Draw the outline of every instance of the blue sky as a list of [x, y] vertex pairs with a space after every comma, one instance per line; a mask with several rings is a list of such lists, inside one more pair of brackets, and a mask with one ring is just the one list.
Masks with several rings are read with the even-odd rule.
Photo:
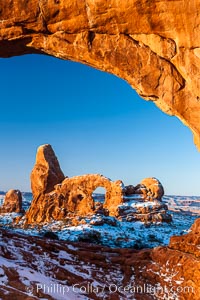
[[114, 180], [121, 179], [127, 184], [136, 184], [146, 177], [155, 176], [163, 183], [166, 194], [200, 195], [199, 179], [200, 175], [200, 155], [193, 143], [192, 134], [177, 118], [164, 115], [153, 103], [142, 100], [126, 82], [114, 76], [77, 63], [59, 60], [48, 56], [30, 55], [0, 60], [1, 70], [1, 104], [0, 124], [1, 136], [0, 159], [0, 190], [7, 190], [11, 188], [16, 188], [26, 191], [30, 191], [30, 184], [29, 175], [34, 164], [36, 150], [39, 145], [49, 143], [53, 146], [65, 175], [71, 176], [89, 173], [100, 173]]

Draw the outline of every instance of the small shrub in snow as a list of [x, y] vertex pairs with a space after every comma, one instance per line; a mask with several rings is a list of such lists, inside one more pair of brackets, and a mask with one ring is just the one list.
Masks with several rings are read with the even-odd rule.
[[78, 238], [78, 241], [81, 242], [85, 242], [90, 243], [97, 244], [101, 243], [101, 236], [100, 232], [96, 231], [92, 230], [94, 231], [83, 232]]
[[54, 240], [58, 240], [59, 239], [56, 233], [50, 232], [52, 231], [48, 231], [46, 232], [45, 232], [43, 236], [46, 238], [53, 239]]

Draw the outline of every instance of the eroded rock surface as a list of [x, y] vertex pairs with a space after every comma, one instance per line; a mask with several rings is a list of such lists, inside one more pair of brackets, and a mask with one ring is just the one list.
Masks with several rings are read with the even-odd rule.
[[200, 85], [199, 81], [200, 65], [200, 38], [199, 34], [200, 14], [200, 2], [196, 0], [192, 2], [187, 0], [179, 1], [146, 1], [130, 0], [124, 1], [114, 0], [110, 1], [100, 0], [83, 0], [33, 1], [9, 0], [1, 3], [0, 22], [0, 57], [7, 57], [29, 53], [43, 53], [61, 58], [80, 62], [104, 71], [112, 73], [126, 80], [144, 99], [153, 101], [162, 110], [168, 114], [177, 116], [185, 124], [190, 127], [195, 137], [195, 142], [200, 148], [200, 120], [199, 109]]
[[164, 194], [164, 189], [160, 181], [154, 177], [149, 177], [151, 178], [146, 178], [141, 181], [140, 186], [142, 186], [143, 187], [142, 192], [146, 201], [150, 201], [157, 200], [161, 201]]
[[124, 204], [119, 206], [117, 212], [118, 218], [121, 220], [125, 220], [130, 222], [135, 221], [141, 221], [146, 223], [151, 222], [151, 223], [162, 222], [166, 222], [168, 223], [172, 221], [172, 216], [168, 212], [168, 206], [162, 202], [162, 198], [164, 194], [164, 189], [160, 181], [154, 177], [149, 177], [151, 178], [146, 178], [141, 181], [141, 183], [135, 186], [131, 185], [123, 187], [124, 199]]
[[[100, 214], [106, 216], [115, 216], [120, 218], [128, 218], [128, 221], [135, 221], [139, 220], [147, 222], [171, 222], [171, 216], [167, 214], [167, 205], [159, 203], [164, 193], [163, 185], [155, 178], [146, 178], [137, 187], [131, 186], [125, 187], [121, 180], [113, 181], [100, 174], [88, 174], [69, 178], [65, 178], [60, 168], [59, 163], [51, 146], [49, 145], [43, 145], [38, 148], [36, 156], [36, 162], [31, 175], [31, 185], [34, 197], [30, 207], [25, 216], [25, 223], [28, 224], [50, 222], [54, 220], [66, 220], [66, 218], [71, 218], [88, 216], [94, 214]], [[139, 198], [140, 202], [151, 201], [150, 205], [145, 205], [142, 203], [137, 208], [130, 206], [119, 207], [127, 200], [124, 196], [124, 195], [139, 194]], [[93, 194], [97, 187], [102, 187], [106, 189], [105, 198], [103, 202], [94, 201]]]
[[31, 187], [33, 195], [34, 200], [35, 199], [42, 194], [48, 193], [52, 191], [53, 190], [55, 185], [61, 183], [64, 179], [65, 177], [62, 171], [61, 171], [59, 163], [55, 154], [51, 146], [52, 145], [47, 144], [43, 145], [38, 148], [36, 158], [36, 162], [31, 174]]
[[33, 200], [30, 208], [26, 214], [27, 223], [42, 222], [49, 222], [52, 220], [63, 220], [68, 216], [74, 217], [75, 215], [82, 216], [86, 216], [90, 214], [94, 214], [96, 209], [94, 200], [92, 194], [97, 187], [104, 187], [106, 191], [105, 201], [103, 205], [103, 208], [108, 211], [111, 215], [116, 213], [117, 207], [119, 204], [123, 203], [123, 197], [122, 182], [120, 181], [113, 182], [109, 179], [99, 174], [89, 174], [87, 175], [77, 176], [69, 178], [64, 179], [61, 184], [56, 185], [54, 190], [49, 193], [43, 194]]
[[22, 208], [22, 195], [20, 191], [19, 190], [15, 190], [11, 189], [6, 193], [3, 205], [0, 208], [0, 213], [11, 213], [15, 212], [16, 213], [21, 213], [25, 211]]
[[139, 221], [147, 223], [167, 222], [168, 223], [172, 221], [172, 216], [169, 214], [167, 205], [162, 203], [158, 201], [156, 201], [146, 204], [140, 202], [136, 202], [134, 206], [132, 202], [130, 206], [128, 204], [119, 206], [117, 210], [117, 215], [119, 220], [124, 221], [132, 222]]
[[173, 236], [170, 241], [169, 247], [172, 249], [179, 250], [195, 256], [200, 259], [200, 219], [197, 219], [194, 223], [191, 228], [191, 230], [187, 235], [181, 236]]
[[127, 186], [124, 187], [123, 190], [125, 196], [136, 195], [141, 195], [141, 199], [142, 199], [145, 201], [156, 201], [154, 200], [162, 201], [162, 197], [164, 196], [164, 190], [163, 186], [159, 180], [154, 177], [149, 177], [151, 178], [146, 178], [141, 181], [139, 185], [138, 183], [136, 186], [131, 185]]

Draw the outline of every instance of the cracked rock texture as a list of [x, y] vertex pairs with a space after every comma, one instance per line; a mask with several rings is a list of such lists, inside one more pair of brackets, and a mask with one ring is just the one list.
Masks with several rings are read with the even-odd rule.
[[126, 80], [144, 99], [153, 101], [161, 110], [170, 115], [175, 115], [186, 125], [191, 129], [194, 135], [196, 145], [200, 148], [199, 136], [200, 132], [199, 102], [200, 92], [199, 70], [200, 62], [200, 37], [199, 33], [200, 21], [200, 2], [196, 0], [192, 1], [184, 0], [175, 1], [157, 0], [148, 1], [144, 0], [128, 0], [124, 1], [116, 0], [38, 0], [8, 0], [2, 2], [0, 6], [0, 57], [6, 57], [31, 53], [41, 53], [79, 62], [116, 75]]

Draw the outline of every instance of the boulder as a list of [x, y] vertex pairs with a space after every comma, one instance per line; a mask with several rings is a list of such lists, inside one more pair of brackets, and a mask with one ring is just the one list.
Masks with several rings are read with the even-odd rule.
[[57, 184], [61, 183], [64, 179], [65, 177], [60, 167], [59, 163], [55, 154], [50, 144], [46, 144], [41, 146], [40, 146], [37, 151], [36, 157], [36, 161], [33, 169], [31, 173], [31, 187], [33, 195], [33, 198], [37, 198], [40, 194], [45, 194], [50, 192], [54, 190], [54, 186]]
[[164, 194], [164, 189], [160, 181], [154, 177], [149, 177], [151, 178], [146, 178], [141, 181], [140, 185], [142, 186], [143, 190], [143, 192], [145, 200], [150, 201], [158, 200], [161, 201]]
[[164, 189], [160, 181], [154, 177], [149, 177], [151, 178], [146, 178], [141, 181], [139, 185], [138, 183], [136, 186], [131, 185], [127, 186], [124, 187], [123, 191], [125, 196], [134, 195], [142, 195], [142, 198], [147, 201], [154, 201], [156, 200], [161, 201], [164, 194]]
[[125, 186], [123, 190], [124, 191], [124, 195], [127, 196], [135, 194], [135, 192], [136, 188], [132, 185], [127, 185], [129, 186]]
[[16, 213], [21, 213], [25, 211], [22, 208], [22, 195], [20, 191], [18, 190], [11, 189], [6, 193], [3, 205], [0, 209], [0, 212], [3, 213], [11, 213], [15, 212]]

